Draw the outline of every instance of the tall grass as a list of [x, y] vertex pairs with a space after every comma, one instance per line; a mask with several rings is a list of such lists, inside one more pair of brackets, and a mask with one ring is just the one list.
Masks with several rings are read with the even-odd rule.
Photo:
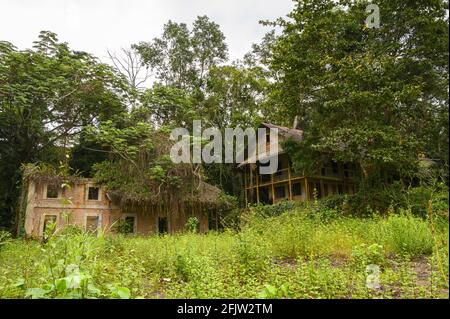
[[[439, 252], [440, 260], [448, 260], [448, 222], [439, 222], [433, 235], [428, 221], [414, 217], [407, 213], [387, 217], [357, 218], [340, 216], [339, 212], [317, 211], [307, 207], [292, 208], [277, 215], [250, 213], [240, 231], [227, 230], [221, 233], [212, 232], [206, 235], [188, 233], [169, 236], [130, 237], [102, 234], [98, 238], [74, 229], [49, 238], [46, 243], [8, 239], [3, 241], [0, 251], [0, 297], [37, 298], [290, 298], [425, 298], [448, 297], [448, 285], [441, 274], [428, 270], [418, 278], [416, 273], [422, 269], [436, 269], [436, 253]], [[367, 265], [375, 264], [381, 266], [380, 289], [367, 288]], [[448, 279], [448, 262], [442, 267]]]
[[407, 254], [411, 256], [430, 255], [432, 252], [434, 244], [430, 226], [428, 222], [420, 218], [413, 216], [407, 212], [401, 215], [392, 215], [382, 223], [381, 231], [384, 231], [384, 243], [395, 252], [401, 254]]

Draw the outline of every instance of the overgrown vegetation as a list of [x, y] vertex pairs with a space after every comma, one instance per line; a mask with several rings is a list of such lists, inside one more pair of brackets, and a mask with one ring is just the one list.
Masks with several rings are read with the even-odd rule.
[[[343, 216], [342, 212], [324, 208], [320, 202], [306, 207], [289, 207], [284, 209], [265, 206], [263, 215], [259, 206], [243, 213], [240, 232], [228, 228], [221, 233], [211, 232], [206, 235], [195, 235], [196, 220], [190, 220], [186, 226], [186, 232], [171, 236], [132, 237], [102, 233], [97, 237], [71, 226], [53, 235], [50, 228], [46, 242], [11, 240], [8, 235], [3, 234], [0, 241], [0, 298], [17, 298], [448, 298], [448, 234], [448, 215], [436, 212], [428, 219], [417, 217], [407, 210], [384, 217], [376, 216], [363, 218]], [[370, 276], [371, 269], [380, 269], [377, 277]], [[272, 208], [276, 213], [266, 214]]]
[[[239, 61], [228, 61], [228, 48], [220, 26], [205, 16], [197, 17], [191, 26], [170, 21], [164, 25], [162, 35], [150, 41], [142, 41], [123, 51], [132, 59], [128, 70], [117, 55], [111, 54], [115, 68], [99, 61], [95, 56], [71, 48], [50, 31], [42, 31], [31, 49], [22, 50], [0, 39], [0, 297], [39, 298], [206, 298], [251, 297], [274, 298], [430, 298], [448, 297], [448, 109], [448, 0], [416, 1], [378, 0], [383, 13], [380, 28], [368, 28], [364, 23], [368, 1], [294, 0], [294, 7], [287, 17], [263, 24], [274, 28]], [[332, 196], [309, 203], [282, 202], [276, 205], [243, 207], [242, 187], [235, 164], [174, 164], [169, 157], [169, 131], [177, 126], [192, 130], [193, 119], [223, 131], [228, 127], [257, 127], [263, 121], [291, 127], [294, 121], [303, 132], [301, 141], [290, 140], [283, 144], [295, 170], [311, 176], [319, 175], [321, 164], [334, 161], [355, 165], [356, 195]], [[22, 240], [27, 178], [50, 179], [69, 188], [71, 178], [90, 177], [124, 208], [131, 206], [156, 207], [157, 212], [178, 212], [180, 207], [199, 212], [204, 204], [221, 212], [224, 232], [197, 235], [199, 221], [191, 217], [185, 225], [186, 233], [170, 236], [133, 237], [109, 234], [105, 229], [96, 237], [71, 225], [53, 235], [51, 226], [41, 242]], [[146, 70], [145, 79], [153, 79], [149, 87], [143, 87], [136, 70]], [[119, 222], [114, 226], [128, 234], [132, 225]]]
[[[396, 205], [404, 199], [396, 195], [399, 187], [403, 193], [413, 186], [418, 186], [423, 178], [420, 158], [433, 162], [440, 172], [435, 180], [448, 184], [448, 22], [446, 1], [423, 1], [406, 5], [404, 1], [381, 0], [376, 4], [384, 9], [380, 28], [368, 28], [365, 24], [367, 1], [350, 1], [294, 0], [294, 7], [287, 17], [263, 24], [273, 29], [240, 60], [229, 61], [226, 39], [219, 25], [205, 16], [198, 16], [191, 26], [171, 21], [163, 26], [161, 36], [141, 41], [124, 50], [133, 57], [134, 64], [121, 64], [116, 54], [110, 54], [114, 67], [102, 63], [92, 55], [72, 49], [52, 32], [43, 31], [31, 49], [19, 50], [12, 43], [0, 41], [0, 208], [0, 226], [17, 234], [21, 224], [19, 199], [22, 179], [21, 165], [29, 163], [57, 166], [68, 161], [72, 173], [78, 172], [85, 177], [96, 177], [119, 192], [126, 188], [134, 199], [148, 197], [147, 186], [163, 193], [183, 183], [191, 173], [233, 196], [241, 196], [241, 186], [234, 164], [199, 164], [189, 173], [167, 160], [168, 143], [160, 137], [173, 127], [192, 129], [192, 120], [201, 120], [205, 126], [217, 128], [223, 132], [226, 127], [256, 127], [263, 121], [291, 127], [295, 121], [304, 132], [302, 142], [287, 143], [283, 147], [289, 153], [294, 168], [313, 174], [321, 164], [333, 160], [352, 163], [357, 167], [356, 178], [358, 194], [346, 203], [353, 212], [370, 215], [371, 211], [387, 212], [392, 202]], [[147, 71], [145, 78], [153, 78], [149, 87], [142, 86], [136, 69], [119, 68], [118, 64]], [[429, 191], [415, 193], [419, 198]]]

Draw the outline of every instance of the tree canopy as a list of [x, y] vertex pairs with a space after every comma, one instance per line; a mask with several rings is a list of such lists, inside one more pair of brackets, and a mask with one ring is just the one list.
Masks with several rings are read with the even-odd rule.
[[0, 192], [2, 213], [0, 219], [2, 225], [8, 225], [12, 222], [17, 199], [17, 189], [20, 184], [20, 167], [22, 163], [37, 162], [57, 162], [64, 158], [66, 148], [74, 144], [80, 131], [84, 126], [101, 122], [125, 111], [121, 96], [122, 84], [109, 66], [99, 62], [95, 57], [84, 52], [70, 50], [66, 43], [59, 43], [55, 34], [50, 32], [42, 32], [34, 45], [33, 49], [21, 51], [16, 49], [12, 44], [4, 42], [0, 43], [0, 170], [1, 177]]
[[[336, 160], [358, 163], [363, 177], [369, 178], [390, 167], [402, 175], [411, 174], [415, 169], [419, 155], [440, 159], [448, 163], [448, 25], [447, 4], [443, 1], [379, 1], [381, 24], [379, 28], [370, 28], [365, 25], [367, 1], [338, 1], [308, 0], [295, 2], [295, 9], [285, 18], [274, 23], [282, 28], [282, 34], [278, 37], [269, 60], [270, 68], [277, 78], [269, 95], [279, 114], [283, 114], [288, 126], [296, 115], [299, 119], [299, 125], [305, 132], [305, 140], [299, 145], [291, 145], [292, 152], [297, 155], [297, 165], [303, 168], [320, 153]], [[311, 159], [305, 160], [304, 154], [309, 154]]]

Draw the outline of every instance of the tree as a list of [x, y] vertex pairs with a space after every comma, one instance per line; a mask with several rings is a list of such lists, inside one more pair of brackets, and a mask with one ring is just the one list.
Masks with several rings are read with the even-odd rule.
[[125, 77], [130, 87], [136, 90], [143, 89], [145, 83], [150, 77], [149, 70], [145, 66], [141, 60], [140, 56], [137, 51], [132, 48], [131, 49], [121, 48], [120, 53], [116, 53], [108, 50], [108, 55], [116, 70], [119, 73]]
[[135, 49], [131, 48], [130, 49], [122, 48], [119, 53], [113, 52], [108, 50], [108, 55], [112, 63], [117, 74], [122, 77], [127, 86], [127, 89], [123, 91], [126, 93], [127, 101], [129, 107], [136, 107], [139, 103], [142, 92], [145, 90], [145, 86], [149, 80], [151, 76], [150, 72], [147, 66], [145, 66], [139, 54]]
[[185, 127], [188, 128], [191, 126], [194, 119], [199, 118], [198, 112], [195, 101], [191, 94], [186, 90], [171, 86], [166, 86], [156, 83], [152, 88], [147, 90], [143, 95], [141, 100], [142, 106], [138, 111], [145, 113], [147, 121], [155, 124], [159, 126]]
[[418, 2], [383, 0], [377, 1], [381, 16], [381, 28], [368, 28], [364, 23], [367, 16], [366, 8], [369, 3], [365, 1], [343, 1], [307, 0], [296, 2], [296, 6], [286, 19], [277, 22], [283, 31], [272, 51], [270, 62], [271, 70], [278, 75], [278, 81], [274, 84], [271, 96], [274, 105], [280, 106], [279, 114], [285, 114], [286, 124], [290, 124], [297, 115], [300, 120], [300, 127], [305, 130], [305, 139], [301, 146], [293, 147], [297, 164], [305, 168], [305, 161], [300, 160], [301, 154], [313, 154], [311, 161], [318, 153], [337, 160], [357, 163], [362, 173], [364, 184], [384, 171], [391, 169], [403, 177], [415, 173], [419, 154], [438, 156], [448, 163], [448, 153], [443, 149], [448, 149], [448, 130], [443, 125], [448, 114], [448, 19], [446, 15], [447, 3], [443, 1], [422, 1]]
[[228, 57], [228, 49], [225, 40], [225, 36], [220, 30], [219, 25], [209, 20], [208, 16], [200, 16], [194, 21], [191, 36], [191, 42], [194, 59], [194, 63], [193, 67], [195, 71], [198, 86], [204, 88], [206, 76], [209, 70], [223, 62], [227, 61]]
[[96, 58], [84, 52], [70, 50], [67, 44], [58, 42], [56, 34], [42, 31], [32, 50], [19, 51], [11, 44], [2, 42], [0, 46], [0, 187], [1, 199], [0, 226], [11, 227], [16, 210], [18, 188], [21, 179], [20, 164], [43, 161], [54, 162], [61, 159], [61, 153], [66, 153], [66, 148], [76, 142], [77, 137], [82, 127], [109, 119], [124, 110], [121, 89], [124, 85], [109, 66], [98, 62]]
[[236, 63], [229, 66], [224, 66], [211, 68], [207, 80], [206, 93], [206, 97], [201, 107], [203, 117], [212, 125], [221, 129], [228, 127], [234, 127], [238, 125], [244, 127], [252, 127], [258, 124], [261, 119], [259, 113], [261, 109], [261, 105], [265, 99], [265, 95], [268, 84], [267, 80], [258, 68], [247, 67], [241, 63]]
[[161, 38], [156, 38], [149, 42], [141, 42], [133, 46], [140, 54], [144, 62], [150, 69], [154, 70], [158, 81], [163, 84], [181, 89], [195, 90], [203, 87], [207, 71], [212, 67], [227, 60], [227, 47], [224, 41], [225, 38], [218, 25], [205, 16], [200, 16], [194, 21], [192, 30], [189, 30], [186, 24], [182, 23], [175, 23], [171, 21], [164, 25], [163, 33]]

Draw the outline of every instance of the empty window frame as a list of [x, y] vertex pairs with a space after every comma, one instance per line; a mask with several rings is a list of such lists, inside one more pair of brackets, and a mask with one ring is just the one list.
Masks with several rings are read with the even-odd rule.
[[336, 194], [337, 194], [337, 188], [336, 184], [332, 184], [331, 187], [331, 191], [333, 195]]
[[282, 173], [281, 171], [283, 168], [283, 164], [281, 160], [279, 159], [277, 167], [276, 175], [280, 175]]
[[54, 199], [59, 197], [59, 189], [58, 184], [54, 183], [49, 183], [51, 184], [47, 184], [46, 191], [46, 198], [50, 199]]
[[89, 186], [88, 189], [88, 200], [100, 200], [100, 192], [99, 187]]
[[344, 162], [343, 169], [344, 177], [349, 178], [350, 178], [354, 177], [355, 173], [354, 166], [353, 164], [345, 163]]
[[286, 198], [286, 188], [284, 185], [282, 186], [275, 187], [275, 198], [278, 199], [282, 198]]
[[339, 176], [339, 167], [338, 163], [334, 161], [330, 161], [330, 162], [325, 163], [322, 168], [321, 171], [322, 176]]
[[137, 222], [137, 220], [136, 215], [123, 215], [121, 218], [119, 229], [120, 232], [124, 234], [136, 234]]
[[50, 231], [51, 228], [53, 233], [56, 229], [57, 223], [57, 215], [55, 214], [45, 214], [42, 216], [41, 235], [43, 235]]
[[158, 234], [164, 234], [168, 233], [168, 222], [167, 217], [158, 217]]
[[260, 175], [261, 179], [261, 183], [266, 183], [271, 182], [271, 175], [269, 174], [262, 174]]
[[331, 163], [331, 167], [333, 175], [337, 176], [338, 174], [339, 176], [339, 166], [337, 162], [333, 161]]
[[101, 216], [96, 214], [87, 214], [85, 217], [85, 231], [93, 233], [98, 232], [101, 227]]
[[296, 182], [298, 183], [293, 183], [292, 186], [292, 195], [295, 196], [301, 196], [302, 194], [302, 186], [301, 182]]
[[326, 183], [324, 183], [323, 186], [324, 197], [327, 197], [329, 193], [328, 184]]

